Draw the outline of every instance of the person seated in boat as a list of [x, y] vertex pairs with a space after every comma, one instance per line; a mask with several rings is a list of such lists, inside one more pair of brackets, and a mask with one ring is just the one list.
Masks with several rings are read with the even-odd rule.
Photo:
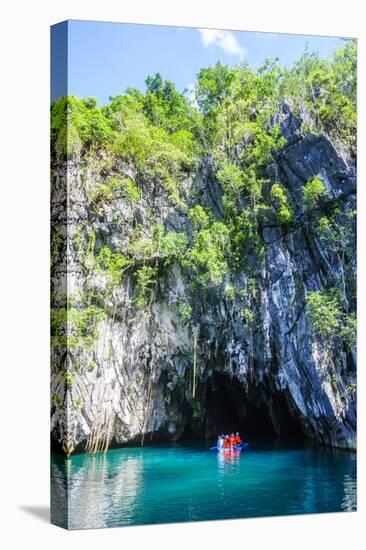
[[236, 434], [234, 438], [235, 444], [235, 445], [239, 445], [243, 442], [242, 441], [238, 432], [236, 432]]
[[232, 433], [231, 432], [230, 437], [231, 446], [235, 446], [236, 445], [234, 433]]
[[226, 435], [224, 441], [224, 448], [229, 448], [231, 445], [229, 435]]
[[223, 447], [223, 439], [221, 435], [219, 435], [217, 441], [217, 448], [220, 449]]

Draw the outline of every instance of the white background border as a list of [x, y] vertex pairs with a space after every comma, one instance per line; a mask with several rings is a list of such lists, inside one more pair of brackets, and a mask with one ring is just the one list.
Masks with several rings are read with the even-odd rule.
[[[364, 544], [360, 534], [365, 532], [365, 440], [365, 365], [365, 275], [364, 249], [365, 229], [365, 158], [360, 153], [365, 150], [366, 34], [362, 1], [314, 0], [225, 1], [207, 0], [162, 1], [135, 0], [128, 3], [106, 0], [14, 1], [1, 4], [1, 88], [0, 121], [1, 134], [0, 249], [1, 307], [0, 353], [1, 463], [0, 503], [2, 508], [0, 538], [3, 548], [72, 549], [105, 547], [180, 549], [238, 547], [296, 549], [355, 549]], [[292, 33], [355, 36], [359, 39], [359, 157], [358, 191], [359, 211], [359, 356], [358, 380], [359, 412], [358, 422], [359, 444], [358, 466], [359, 492], [358, 513], [199, 523], [73, 532], [69, 533], [48, 524], [45, 514], [49, 496], [48, 419], [49, 397], [48, 299], [49, 171], [48, 163], [49, 87], [49, 25], [68, 18], [103, 20]]]

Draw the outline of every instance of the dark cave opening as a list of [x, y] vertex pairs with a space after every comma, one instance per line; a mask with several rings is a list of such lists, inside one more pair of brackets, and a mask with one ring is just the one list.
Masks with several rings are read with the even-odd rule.
[[278, 438], [284, 441], [299, 441], [304, 439], [303, 432], [299, 420], [295, 419], [289, 408], [285, 394], [281, 392], [277, 392], [267, 398], [265, 393], [259, 390], [253, 391], [248, 397], [241, 383], [227, 374], [215, 373], [207, 385], [206, 394], [205, 438], [215, 437], [219, 433], [239, 432], [244, 439], [251, 440], [271, 441]]

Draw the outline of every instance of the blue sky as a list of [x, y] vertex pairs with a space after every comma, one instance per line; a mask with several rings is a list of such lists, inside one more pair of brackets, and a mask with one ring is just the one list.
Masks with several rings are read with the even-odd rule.
[[[97, 98], [100, 105], [107, 103], [109, 96], [118, 95], [128, 87], [136, 87], [144, 91], [146, 77], [160, 71], [162, 77], [173, 81], [178, 89], [182, 91], [193, 83], [200, 68], [213, 65], [218, 61], [231, 66], [245, 60], [253, 67], [259, 66], [267, 57], [278, 58], [281, 66], [289, 66], [306, 51], [317, 51], [321, 57], [328, 56], [341, 42], [341, 38], [331, 37], [263, 33], [223, 31], [131, 24], [82, 21], [67, 21], [68, 39], [68, 94], [81, 97], [92, 96]], [[59, 78], [60, 54], [56, 43], [52, 57], [54, 64], [52, 75], [52, 99], [58, 98], [60, 88], [54, 83]]]

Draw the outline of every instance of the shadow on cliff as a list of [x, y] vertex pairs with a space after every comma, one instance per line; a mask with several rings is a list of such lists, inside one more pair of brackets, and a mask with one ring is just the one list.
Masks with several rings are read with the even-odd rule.
[[206, 436], [211, 437], [219, 433], [226, 433], [239, 431], [246, 438], [270, 441], [279, 438], [289, 441], [295, 441], [304, 440], [304, 435], [300, 422], [296, 419], [291, 411], [286, 398], [283, 392], [277, 392], [272, 399], [270, 392], [266, 394], [263, 388], [260, 392], [251, 392], [247, 395], [239, 381], [232, 379], [226, 374], [215, 373], [207, 388], [206, 401], [207, 414], [206, 419]]

